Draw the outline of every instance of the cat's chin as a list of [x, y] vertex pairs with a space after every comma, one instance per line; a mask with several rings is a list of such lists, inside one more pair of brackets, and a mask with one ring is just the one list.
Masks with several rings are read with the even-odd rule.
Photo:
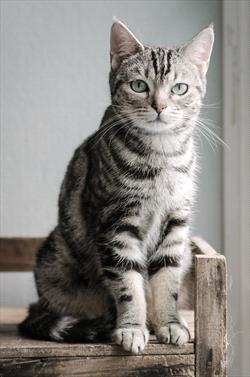
[[139, 124], [139, 129], [143, 132], [149, 134], [156, 135], [163, 134], [167, 135], [168, 134], [173, 134], [174, 130], [174, 127], [178, 126], [178, 124], [174, 124], [173, 126], [173, 122], [167, 122], [163, 120], [161, 120], [155, 119], [157, 120], [152, 120], [144, 122]]

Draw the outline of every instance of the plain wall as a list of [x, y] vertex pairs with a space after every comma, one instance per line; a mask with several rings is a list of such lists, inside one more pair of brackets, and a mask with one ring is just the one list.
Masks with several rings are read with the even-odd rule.
[[[185, 42], [212, 21], [215, 25], [216, 40], [208, 76], [208, 91], [206, 103], [217, 104], [218, 108], [207, 109], [204, 116], [220, 126], [221, 120], [221, 1], [182, 0], [178, 1], [1, 1], [1, 236], [46, 236], [56, 223], [57, 213], [57, 202], [60, 185], [68, 162], [75, 148], [91, 133], [97, 128], [105, 108], [109, 103], [108, 77], [109, 67], [109, 33], [113, 15], [118, 17], [130, 27], [137, 37], [147, 44], [170, 46]], [[200, 143], [201, 167], [199, 190], [194, 219], [194, 233], [200, 234], [220, 251], [222, 247], [222, 220], [221, 151], [219, 147], [214, 151], [202, 136]], [[26, 305], [36, 297], [32, 273], [1, 273], [0, 277], [1, 291], [1, 305], [20, 306]]]

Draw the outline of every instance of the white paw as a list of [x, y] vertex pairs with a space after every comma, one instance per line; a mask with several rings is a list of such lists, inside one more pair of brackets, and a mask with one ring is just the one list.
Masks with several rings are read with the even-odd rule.
[[159, 342], [162, 343], [170, 343], [178, 345], [182, 345], [186, 343], [190, 340], [190, 334], [187, 327], [179, 323], [169, 323], [165, 326], [161, 327], [157, 330], [156, 331], [156, 336]]
[[124, 350], [129, 351], [135, 354], [137, 354], [143, 351], [148, 341], [149, 337], [149, 333], [147, 329], [148, 328], [141, 327], [139, 328], [119, 328], [115, 330], [113, 337], [115, 343], [122, 346]]

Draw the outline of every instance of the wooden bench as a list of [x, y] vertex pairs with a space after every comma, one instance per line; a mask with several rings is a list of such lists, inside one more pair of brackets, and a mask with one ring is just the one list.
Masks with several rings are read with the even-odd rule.
[[[14, 309], [2, 308], [0, 312], [0, 377], [44, 377], [62, 376], [69, 377], [73, 376], [122, 377], [140, 377], [173, 376], [182, 377], [186, 376], [207, 377], [226, 377], [226, 324], [227, 318], [226, 295], [226, 266], [225, 257], [217, 253], [202, 239], [194, 236], [193, 267], [186, 279], [186, 286], [194, 292], [194, 306], [182, 311], [189, 325], [192, 338], [188, 344], [180, 347], [172, 345], [159, 344], [153, 335], [142, 355], [131, 355], [114, 344], [68, 344], [52, 342], [31, 340], [22, 337], [18, 334], [16, 326], [26, 315], [26, 309]], [[2, 238], [0, 252], [0, 271], [32, 271], [35, 259], [35, 251], [43, 239], [14, 239]]]

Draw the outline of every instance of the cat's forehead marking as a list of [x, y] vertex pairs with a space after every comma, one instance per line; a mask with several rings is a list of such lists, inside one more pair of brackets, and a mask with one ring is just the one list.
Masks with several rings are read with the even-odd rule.
[[143, 55], [144, 63], [144, 69], [145, 77], [157, 80], [157, 81], [162, 82], [166, 80], [168, 75], [171, 73], [172, 63], [173, 63], [172, 58], [175, 52], [173, 49], [169, 49], [160, 47], [147, 47]]

